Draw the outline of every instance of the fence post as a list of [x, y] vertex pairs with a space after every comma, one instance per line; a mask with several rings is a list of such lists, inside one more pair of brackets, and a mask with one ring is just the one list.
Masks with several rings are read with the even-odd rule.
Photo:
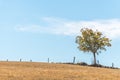
[[75, 61], [76, 57], [73, 57], [73, 64], [75, 64]]
[[31, 62], [32, 62], [31, 58], [30, 61]]
[[112, 63], [112, 68], [114, 68], [114, 63]]
[[48, 64], [49, 62], [49, 57], [48, 59]]
[[23, 59], [20, 59], [20, 63], [22, 60]]
[[99, 60], [97, 60], [98, 65], [99, 64]]

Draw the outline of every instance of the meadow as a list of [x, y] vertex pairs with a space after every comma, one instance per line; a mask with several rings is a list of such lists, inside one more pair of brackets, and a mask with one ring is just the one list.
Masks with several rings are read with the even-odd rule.
[[120, 70], [118, 69], [99, 68], [95, 67], [90, 67], [77, 65], [65, 64], [46, 63], [38, 62], [0, 62], [0, 80], [120, 80]]

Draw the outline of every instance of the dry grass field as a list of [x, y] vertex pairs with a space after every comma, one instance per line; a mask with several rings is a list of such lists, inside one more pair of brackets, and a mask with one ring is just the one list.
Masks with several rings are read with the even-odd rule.
[[45, 63], [25, 62], [0, 62], [0, 80], [120, 80], [120, 70], [118, 69], [110, 69], [102, 68], [88, 67], [76, 65], [64, 64]]

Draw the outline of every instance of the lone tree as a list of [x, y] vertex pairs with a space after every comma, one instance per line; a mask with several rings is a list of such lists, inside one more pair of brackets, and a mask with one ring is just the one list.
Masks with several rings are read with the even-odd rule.
[[91, 30], [93, 29], [86, 28], [82, 28], [81, 31], [81, 36], [77, 36], [76, 38], [76, 42], [79, 46], [78, 45], [78, 49], [84, 52], [92, 52], [93, 53], [94, 61], [94, 65], [98, 65], [96, 63], [96, 53], [97, 55], [102, 52], [101, 51], [101, 50], [105, 50], [106, 52], [106, 46], [109, 47], [111, 46], [111, 42], [110, 44], [111, 40], [108, 38], [105, 37], [105, 35], [104, 37], [102, 33], [96, 30], [96, 31]]

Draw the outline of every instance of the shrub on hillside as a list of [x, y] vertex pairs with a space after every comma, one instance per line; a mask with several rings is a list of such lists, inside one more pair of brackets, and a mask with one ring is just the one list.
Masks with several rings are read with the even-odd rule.
[[77, 63], [78, 65], [87, 66], [88, 64], [84, 62], [79, 62], [81, 63]]

